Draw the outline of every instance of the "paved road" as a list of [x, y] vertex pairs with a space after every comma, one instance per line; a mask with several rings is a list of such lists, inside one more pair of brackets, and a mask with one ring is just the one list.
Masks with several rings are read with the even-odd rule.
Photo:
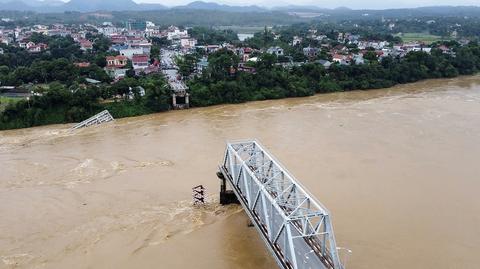
[[167, 78], [170, 85], [172, 89], [173, 90], [177, 92], [180, 91], [185, 91], [187, 88], [184, 82], [183, 81], [178, 79], [178, 68], [175, 63], [174, 58], [176, 54], [176, 52], [171, 50], [162, 50], [161, 52], [161, 56], [162, 70], [165, 75]]

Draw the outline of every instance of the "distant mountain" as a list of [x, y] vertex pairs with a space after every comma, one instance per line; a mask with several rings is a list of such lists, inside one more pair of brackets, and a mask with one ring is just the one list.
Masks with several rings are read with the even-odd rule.
[[372, 19], [386, 17], [406, 18], [414, 16], [463, 16], [480, 17], [480, 6], [436, 6], [416, 8], [391, 9], [377, 10], [353, 10], [348, 8], [342, 7], [334, 9], [328, 9], [315, 6], [292, 5], [276, 7], [269, 9], [254, 5], [246, 6], [232, 6], [213, 2], [195, 1], [186, 5], [168, 8], [160, 4], [150, 4], [142, 3], [138, 4], [132, 0], [71, 0], [66, 3], [60, 0], [0, 0], [0, 10], [17, 11], [33, 11], [43, 13], [50, 13], [70, 11], [83, 12], [106, 11], [143, 11], [164, 10], [169, 9], [172, 13], [176, 10], [201, 10], [229, 12], [287, 12], [322, 13], [332, 18], [339, 19], [345, 18], [354, 19]]
[[[366, 18], [372, 19], [384, 17], [389, 18], [393, 17], [398, 19], [427, 16], [455, 16], [462, 17], [466, 16], [471, 17], [480, 17], [480, 6], [428, 6], [430, 7], [409, 8], [395, 9], [373, 10], [366, 9], [364, 10], [354, 10], [346, 8], [335, 9], [328, 13], [332, 16], [335, 16], [339, 18], [343, 18], [347, 17], [351, 19]], [[364, 15], [368, 13], [368, 17]]]
[[353, 10], [347, 7], [345, 7], [341, 6], [343, 7], [338, 7], [333, 10], [338, 11], [350, 11]]
[[156, 10], [162, 10], [169, 9], [165, 6], [160, 4], [140, 3], [142, 4], [137, 4], [137, 6], [136, 10], [146, 11], [151, 10], [149, 11]]
[[56, 12], [73, 11], [82, 12], [105, 11], [136, 11], [159, 10], [167, 9], [166, 7], [160, 4], [138, 4], [131, 0], [71, 0], [65, 3], [65, 2], [58, 0], [0, 0], [0, 10], [34, 11], [41, 12]]
[[212, 2], [195, 1], [183, 6], [178, 6], [173, 8], [176, 9], [184, 9], [207, 10], [215, 10], [233, 12], [263, 12], [268, 11], [268, 10], [255, 5], [245, 6], [233, 6], [220, 4], [213, 2]]
[[16, 0], [11, 0], [9, 1], [0, 1], [0, 8], [1, 10], [16, 11], [28, 11], [32, 10], [32, 6], [29, 5], [22, 1]]
[[70, 11], [89, 12], [102, 10], [103, 11], [113, 11], [134, 10], [138, 8], [137, 4], [131, 0], [72, 0], [63, 5], [62, 9], [66, 11]]
[[45, 6], [56, 7], [62, 6], [66, 3], [60, 0], [21, 0], [23, 1], [28, 5], [34, 7], [41, 7]]
[[274, 7], [271, 9], [277, 11], [296, 12], [313, 12], [326, 11], [330, 11], [330, 9], [323, 8], [317, 7], [319, 6], [303, 5], [289, 5], [285, 6]]

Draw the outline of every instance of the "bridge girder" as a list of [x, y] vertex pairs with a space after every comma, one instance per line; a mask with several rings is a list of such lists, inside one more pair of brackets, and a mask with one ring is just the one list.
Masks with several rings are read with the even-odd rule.
[[256, 140], [227, 143], [225, 152], [224, 161], [219, 170], [224, 174], [236, 195], [275, 258], [280, 267], [297, 269], [318, 268], [344, 269], [339, 260], [330, 214], [327, 209], [319, 202]]

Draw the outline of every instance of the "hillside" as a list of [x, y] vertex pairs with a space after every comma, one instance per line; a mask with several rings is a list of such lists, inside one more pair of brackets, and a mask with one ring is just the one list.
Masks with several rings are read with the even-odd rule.
[[211, 2], [195, 1], [183, 6], [178, 6], [173, 8], [176, 9], [184, 9], [207, 10], [215, 10], [233, 12], [263, 12], [268, 11], [268, 10], [255, 5], [245, 6], [233, 6], [215, 3]]
[[72, 0], [63, 6], [62, 5], [61, 9], [67, 11], [71, 11], [88, 12], [101, 10], [110, 11], [136, 10], [141, 9], [141, 5], [136, 4], [134, 1], [130, 0]]
[[[332, 9], [328, 9], [315, 6], [310, 6], [294, 5], [274, 7], [269, 9], [254, 5], [244, 6], [235, 6], [211, 2], [195, 1], [188, 4], [169, 8], [160, 4], [138, 4], [132, 0], [71, 0], [66, 3], [59, 0], [0, 0], [0, 11], [29, 11], [41, 13], [62, 13], [67, 11], [82, 12], [108, 11], [111, 12], [138, 12], [169, 11], [168, 15], [178, 13], [182, 15], [187, 12], [196, 13], [209, 11], [213, 12], [240, 13], [255, 13], [260, 17], [259, 13], [272, 15], [281, 13], [284, 17], [286, 12], [301, 17], [301, 13], [309, 13], [314, 15], [309, 18], [319, 18], [337, 21], [347, 18], [351, 20], [363, 19], [395, 18], [397, 19], [434, 16], [457, 17], [480, 17], [480, 6], [437, 6], [413, 8], [375, 10], [355, 10], [343, 7]], [[192, 21], [202, 19], [198, 18], [191, 18]]]

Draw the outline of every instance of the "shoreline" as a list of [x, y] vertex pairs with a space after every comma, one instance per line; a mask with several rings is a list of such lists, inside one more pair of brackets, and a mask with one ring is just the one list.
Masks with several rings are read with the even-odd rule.
[[[346, 94], [353, 95], [366, 92], [375, 92], [379, 94], [368, 99], [377, 98], [385, 96], [388, 92], [404, 86], [418, 84], [434, 82], [438, 83], [462, 79], [475, 79], [476, 77], [480, 78], [480, 73], [470, 75], [463, 75], [452, 78], [437, 78], [421, 80], [416, 82], [395, 85], [391, 87], [386, 88], [346, 91], [342, 91], [323, 93], [316, 93], [310, 96], [295, 97], [291, 97], [275, 99], [270, 99], [253, 101], [249, 101], [241, 103], [226, 103], [209, 106], [192, 107], [188, 109], [161, 111], [163, 112], [148, 113], [139, 115], [115, 118], [115, 120], [137, 118], [151, 115], [175, 113], [188, 113], [188, 111], [195, 111], [199, 109], [212, 108], [218, 108], [224, 106], [236, 106], [276, 101], [285, 100], [300, 100], [322, 96], [328, 97], [334, 95], [344, 95]], [[21, 130], [26, 130], [45, 127], [60, 126], [64, 126], [68, 125], [72, 126], [77, 123], [60, 123], [56, 124], [50, 124], [35, 126], [24, 128], [19, 128], [0, 130], [0, 134], [10, 131]], [[425, 89], [417, 92], [425, 92]], [[410, 90], [415, 92], [418, 90]]]

